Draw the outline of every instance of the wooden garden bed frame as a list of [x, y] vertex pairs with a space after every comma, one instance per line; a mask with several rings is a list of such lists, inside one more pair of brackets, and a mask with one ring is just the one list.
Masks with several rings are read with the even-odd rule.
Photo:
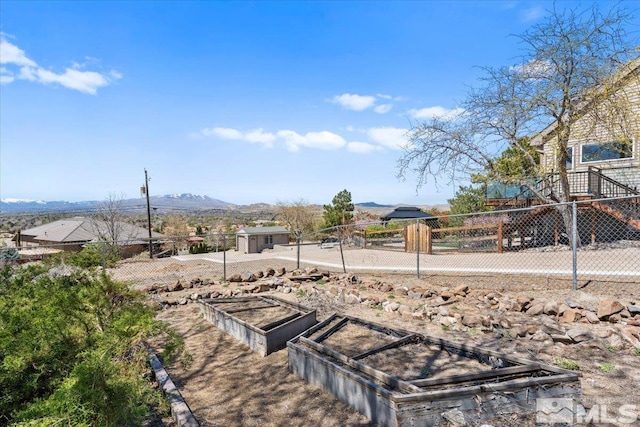
[[[299, 304], [271, 296], [258, 296], [254, 297], [245, 297], [199, 300], [204, 318], [220, 329], [247, 345], [255, 352], [265, 356], [286, 347], [286, 342], [316, 324], [316, 310]], [[252, 324], [237, 317], [233, 314], [249, 311], [276, 307], [284, 308], [287, 314], [277, 319], [264, 324]], [[229, 308], [230, 304], [242, 305], [242, 307]]]
[[[347, 316], [339, 316], [335, 314], [287, 342], [289, 370], [311, 383], [328, 391], [381, 426], [402, 427], [432, 426], [439, 425], [444, 421], [442, 414], [454, 409], [460, 410], [468, 420], [479, 421], [503, 414], [530, 412], [535, 411], [537, 398], [574, 398], [580, 395], [579, 375], [575, 372], [507, 355], [496, 351], [387, 327]], [[397, 349], [411, 343], [420, 343], [437, 346], [451, 354], [474, 359], [487, 365], [487, 370], [438, 378], [412, 379], [402, 379], [371, 367], [359, 361], [371, 355], [393, 349]], [[353, 323], [390, 336], [392, 341], [350, 357], [321, 342], [338, 331], [348, 323]], [[315, 333], [320, 333], [313, 339], [309, 339]]]

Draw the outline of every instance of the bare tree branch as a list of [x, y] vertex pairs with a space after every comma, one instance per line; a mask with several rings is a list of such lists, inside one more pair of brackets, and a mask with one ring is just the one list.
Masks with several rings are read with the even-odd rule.
[[[413, 126], [408, 134], [409, 143], [398, 163], [398, 177], [405, 177], [408, 172], [418, 173], [417, 186], [423, 186], [429, 177], [435, 181], [445, 176], [451, 180], [458, 174], [471, 175], [484, 172], [504, 181], [519, 180], [545, 202], [569, 202], [571, 197], [566, 165], [568, 141], [579, 133], [579, 128], [602, 129], [619, 139], [630, 139], [630, 131], [637, 128], [639, 118], [630, 109], [633, 97], [626, 96], [619, 78], [621, 68], [638, 58], [637, 42], [626, 33], [626, 25], [632, 21], [634, 15], [618, 5], [602, 14], [596, 5], [589, 9], [552, 10], [547, 19], [518, 36], [524, 48], [523, 56], [518, 64], [501, 68], [484, 67], [479, 87], [471, 90], [461, 106], [465, 113], [449, 120], [439, 118]], [[541, 187], [535, 187], [530, 181], [503, 175], [495, 160], [507, 146], [520, 153], [535, 173], [533, 177]], [[524, 138], [531, 138], [546, 127], [551, 130], [544, 134], [545, 142], [553, 140], [555, 150], [554, 171], [547, 170], [519, 142]], [[546, 174], [551, 172], [557, 173], [559, 193], [555, 191], [556, 186]], [[565, 221], [572, 219], [570, 214], [562, 212]]]

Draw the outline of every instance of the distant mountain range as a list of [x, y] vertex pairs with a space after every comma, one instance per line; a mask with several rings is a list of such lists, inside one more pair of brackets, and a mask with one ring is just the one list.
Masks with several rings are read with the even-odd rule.
[[[102, 203], [106, 201], [83, 201], [79, 202], [57, 201], [28, 200], [18, 199], [2, 199], [0, 202], [0, 213], [56, 212], [76, 212], [80, 213], [94, 211]], [[161, 196], [150, 196], [150, 205], [154, 211], [185, 210], [220, 209], [226, 209], [234, 207], [235, 205], [204, 195], [196, 195], [189, 193], [173, 194]], [[146, 210], [146, 198], [133, 198], [122, 200], [122, 208], [128, 211]]]
[[359, 203], [355, 204], [355, 206], [365, 208], [392, 208], [396, 206], [394, 205], [387, 205], [379, 204], [375, 202], [365, 202], [363, 203]]
[[[257, 203], [249, 205], [237, 205], [207, 196], [187, 193], [158, 196], [150, 196], [150, 205], [154, 212], [162, 213], [176, 211], [221, 210], [236, 210], [240, 209], [259, 210], [268, 210], [274, 206], [264, 203]], [[17, 213], [56, 212], [85, 214], [95, 211], [98, 205], [106, 201], [83, 201], [79, 202], [12, 199], [1, 199], [0, 204], [0, 214]], [[122, 208], [129, 212], [146, 212], [146, 199], [142, 197], [122, 200]], [[387, 205], [374, 202], [355, 203], [356, 208], [367, 209], [373, 209], [380, 208], [391, 209], [398, 205]]]

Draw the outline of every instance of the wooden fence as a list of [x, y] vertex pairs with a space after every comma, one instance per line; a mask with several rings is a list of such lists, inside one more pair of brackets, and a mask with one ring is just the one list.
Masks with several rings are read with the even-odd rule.
[[[434, 229], [428, 226], [416, 224], [410, 224], [405, 227], [405, 252], [414, 252], [418, 251], [433, 254], [433, 240], [454, 233], [461, 233], [472, 234], [463, 238], [467, 242], [492, 240], [496, 241], [497, 250], [498, 254], [503, 252], [503, 222], [501, 221], [496, 223], [455, 227], [439, 228]], [[476, 236], [471, 235], [475, 232], [482, 231], [482, 235]], [[495, 234], [486, 234], [487, 230], [490, 231], [495, 230]]]

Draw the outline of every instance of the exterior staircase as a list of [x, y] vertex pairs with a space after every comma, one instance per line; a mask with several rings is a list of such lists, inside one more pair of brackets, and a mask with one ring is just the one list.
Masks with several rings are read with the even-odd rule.
[[[572, 200], [577, 201], [580, 211], [588, 210], [600, 212], [613, 219], [627, 226], [627, 232], [620, 232], [619, 239], [624, 239], [631, 235], [640, 236], [640, 192], [637, 187], [632, 187], [616, 180], [604, 174], [599, 168], [591, 167], [586, 171], [575, 172], [568, 175]], [[505, 233], [529, 238], [533, 241], [533, 236], [543, 224], [546, 216], [554, 210], [553, 206], [538, 198], [525, 186], [504, 186], [505, 189], [510, 189], [510, 194], [507, 190], [503, 194], [511, 196], [498, 199], [489, 199], [489, 204], [493, 204], [496, 210], [510, 210], [538, 206], [533, 209], [514, 210], [509, 213], [511, 220], [505, 227]], [[559, 193], [559, 176], [549, 176], [547, 180], [541, 180], [536, 183], [537, 191], [543, 194]], [[557, 245], [559, 232], [555, 230], [555, 240]], [[550, 183], [545, 187], [543, 182]]]
[[591, 206], [615, 218], [616, 219], [629, 225], [640, 231], [640, 196], [639, 198], [633, 199], [627, 203], [623, 204], [619, 204], [615, 208], [607, 204], [597, 201], [592, 202]]

